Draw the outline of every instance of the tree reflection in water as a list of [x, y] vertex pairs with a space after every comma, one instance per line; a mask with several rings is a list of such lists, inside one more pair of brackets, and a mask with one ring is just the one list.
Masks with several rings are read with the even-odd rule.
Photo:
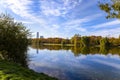
[[86, 54], [84, 55], [91, 54], [99, 54], [97, 53], [101, 54], [105, 54], [106, 55], [110, 53], [112, 54], [116, 54], [120, 55], [120, 48], [118, 47], [104, 48], [106, 47], [72, 47], [68, 46], [70, 47], [64, 46], [41, 46], [31, 45], [32, 48], [41, 50], [45, 49], [52, 50], [71, 50], [74, 54], [74, 56], [79, 56], [81, 54]]

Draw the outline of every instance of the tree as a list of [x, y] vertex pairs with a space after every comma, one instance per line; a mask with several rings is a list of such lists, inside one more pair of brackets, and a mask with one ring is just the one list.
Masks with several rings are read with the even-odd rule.
[[[24, 65], [26, 60], [26, 56], [27, 57], [25, 53], [23, 53], [27, 50], [28, 42], [29, 30], [27, 29], [26, 28], [22, 23], [15, 22], [14, 20], [15, 19], [11, 17], [7, 14], [0, 14], [0, 50], [1, 54], [5, 57], [5, 59], [13, 61], [18, 63], [22, 63]], [[4, 54], [5, 53], [7, 54]]]
[[80, 46], [81, 35], [77, 34], [75, 34], [71, 39], [71, 43], [75, 44], [73, 45], [76, 46]]
[[110, 0], [105, 1], [101, 0], [103, 1], [99, 2], [99, 5], [100, 9], [104, 11], [108, 14], [106, 18], [116, 18], [120, 19], [120, 0], [112, 0], [108, 1]]
[[109, 42], [108, 38], [106, 36], [104, 39], [103, 37], [100, 41], [100, 47], [104, 48], [108, 48], [110, 43]]
[[85, 36], [84, 35], [81, 39], [81, 47], [88, 47], [90, 42], [90, 41], [89, 37]]
[[110, 45], [109, 41], [107, 37], [103, 38], [100, 40], [100, 53], [107, 53], [109, 49]]

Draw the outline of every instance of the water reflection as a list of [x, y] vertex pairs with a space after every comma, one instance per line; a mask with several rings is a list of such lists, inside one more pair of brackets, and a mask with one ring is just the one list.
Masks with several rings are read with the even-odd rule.
[[[37, 54], [40, 49], [41, 50], [45, 50], [43, 49], [52, 50], [71, 50], [71, 52], [73, 52], [75, 56], [80, 56], [78, 55], [82, 53], [83, 54], [97, 54], [95, 53], [104, 54], [110, 54], [108, 53], [112, 54], [116, 54], [120, 55], [120, 47], [104, 48], [102, 47], [72, 47], [68, 46], [70, 47], [62, 46], [41, 46], [35, 45], [31, 45], [32, 48], [37, 50]], [[38, 50], [38, 49], [39, 49], [39, 50]]]
[[80, 48], [74, 47], [70, 47], [52, 46], [40, 46], [39, 49], [39, 54], [36, 54], [36, 46], [33, 46], [33, 44], [31, 49], [30, 47], [29, 53], [28, 51], [30, 57], [31, 55], [31, 60], [29, 63], [29, 67], [37, 72], [43, 72], [51, 76], [57, 77], [58, 79], [63, 80], [120, 80], [120, 59], [119, 55], [120, 53], [120, 49], [118, 48], [113, 48], [106, 50], [108, 51], [103, 50], [99, 50], [101, 49], [97, 47], [96, 48], [92, 47], [86, 47]]

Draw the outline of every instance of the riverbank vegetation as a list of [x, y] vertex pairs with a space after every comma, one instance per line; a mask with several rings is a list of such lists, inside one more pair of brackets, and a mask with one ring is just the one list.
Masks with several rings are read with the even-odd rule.
[[0, 54], [2, 57], [2, 59], [15, 62], [16, 63], [18, 63], [22, 65], [23, 66], [27, 67], [27, 55], [26, 53], [28, 44], [28, 40], [27, 36], [28, 37], [30, 32], [29, 31], [29, 30], [25, 28], [25, 27], [22, 23], [16, 22], [14, 21], [14, 17], [13, 19], [10, 15], [6, 14], [1, 14], [0, 17]]
[[13, 19], [10, 15], [6, 14], [0, 14], [0, 80], [57, 80], [54, 78], [52, 78], [44, 74], [37, 73], [29, 69], [28, 66], [29, 58], [27, 54], [28, 44], [29, 46], [29, 41], [28, 37], [30, 36], [30, 31], [27, 29], [26, 28], [21, 22], [15, 22], [14, 17]]

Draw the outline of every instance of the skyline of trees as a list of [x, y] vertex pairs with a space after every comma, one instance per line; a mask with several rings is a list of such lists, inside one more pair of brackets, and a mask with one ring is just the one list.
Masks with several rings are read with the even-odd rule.
[[108, 47], [113, 46], [119, 46], [120, 44], [120, 38], [109, 37], [95, 36], [82, 36], [78, 34], [75, 34], [74, 36], [69, 39], [59, 38], [58, 37], [54, 38], [35, 38], [31, 39], [31, 42], [34, 44], [44, 45], [45, 44], [60, 44], [66, 46], [69, 44], [71, 44], [68, 46], [76, 46], [81, 47], [96, 46], [105, 46], [103, 47], [110, 46]]

